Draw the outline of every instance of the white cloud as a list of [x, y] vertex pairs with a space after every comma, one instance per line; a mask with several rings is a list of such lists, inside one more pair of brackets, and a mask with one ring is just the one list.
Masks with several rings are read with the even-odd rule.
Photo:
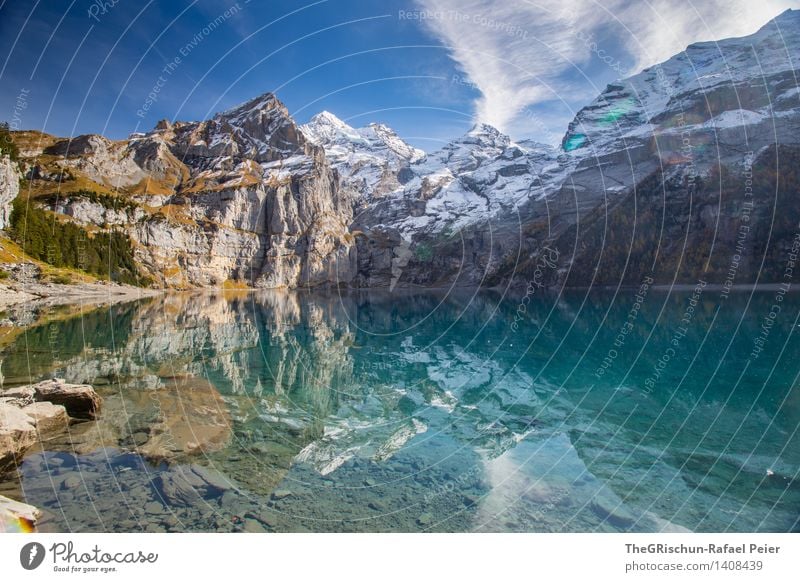
[[543, 119], [530, 107], [543, 102], [562, 99], [568, 103], [595, 96], [602, 88], [594, 86], [590, 79], [581, 80], [574, 66], [601, 63], [592, 50], [603, 49], [608, 61], [622, 77], [629, 66], [634, 71], [667, 59], [694, 42], [749, 34], [787, 8], [798, 7], [799, 1], [777, 0], [648, 0], [605, 0], [601, 2], [586, 0], [416, 0], [425, 24], [448, 48], [452, 57], [481, 93], [475, 104], [475, 120], [489, 123], [514, 136], [563, 133], [563, 119]]

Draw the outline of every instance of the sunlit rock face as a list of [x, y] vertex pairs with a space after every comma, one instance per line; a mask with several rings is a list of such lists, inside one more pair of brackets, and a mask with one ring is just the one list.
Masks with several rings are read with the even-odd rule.
[[0, 229], [4, 228], [8, 225], [11, 209], [11, 203], [17, 196], [19, 192], [19, 182], [21, 177], [17, 165], [7, 156], [0, 153]]
[[192, 222], [177, 230], [167, 221], [147, 221], [137, 229], [136, 239], [144, 242], [151, 261], [157, 265], [178, 258], [180, 274], [192, 285], [213, 285], [232, 279], [248, 282], [257, 287], [299, 287], [337, 283], [349, 278], [351, 258], [348, 230], [351, 209], [340, 200], [338, 180], [329, 167], [321, 150], [306, 141], [283, 106], [274, 96], [267, 94], [204, 122], [164, 126], [141, 139], [165, 143], [172, 155], [189, 170], [189, 181], [168, 204], [179, 203]]
[[[269, 93], [201, 122], [160, 123], [153, 131], [115, 142], [94, 134], [70, 139], [23, 136], [41, 147], [23, 149], [23, 163], [37, 189], [57, 191], [53, 184], [66, 184], [57, 194], [44, 196], [38, 201], [45, 209], [65, 215], [82, 226], [122, 231], [131, 238], [138, 267], [158, 285], [175, 288], [219, 286], [229, 282], [257, 287], [311, 287], [347, 283], [353, 278], [355, 260], [349, 226], [353, 216], [349, 197], [341, 193], [338, 174], [329, 167], [323, 150], [305, 139], [281, 102]], [[85, 184], [111, 196], [101, 200], [84, 194]], [[111, 204], [118, 196], [125, 201]]]

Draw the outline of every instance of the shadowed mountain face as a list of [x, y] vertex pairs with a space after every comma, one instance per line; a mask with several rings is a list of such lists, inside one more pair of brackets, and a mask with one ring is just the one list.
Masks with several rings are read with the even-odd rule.
[[[267, 93], [203, 122], [161, 122], [152, 131], [117, 142], [93, 135], [64, 140], [33, 131], [13, 134], [32, 205], [18, 204], [17, 216], [9, 216], [19, 174], [7, 156], [0, 159], [0, 226], [11, 221], [12, 233], [34, 257], [48, 261], [46, 233], [24, 231], [20, 225], [52, 223], [54, 213], [78, 227], [62, 242], [64, 265], [86, 269], [74, 248], [106, 233], [121, 260], [97, 260], [114, 265], [107, 277], [173, 288], [218, 286], [297, 287], [499, 286], [506, 282], [575, 286], [637, 284], [645, 277], [691, 284], [701, 277], [721, 284], [779, 282], [800, 221], [800, 211], [792, 201], [798, 190], [795, 162], [800, 155], [800, 102], [796, 65], [800, 57], [800, 11], [788, 10], [749, 37], [694, 44], [667, 61], [612, 84], [574, 117], [559, 148], [528, 141], [517, 143], [484, 123], [430, 155], [414, 149], [383, 124], [354, 128], [325, 111], [300, 128], [277, 97]], [[545, 278], [537, 275], [540, 261], [555, 250], [560, 258]]]
[[[748, 255], [736, 268], [736, 282], [778, 282], [800, 222], [797, 206], [791, 202], [800, 188], [793, 169], [800, 147], [800, 97], [796, 64], [800, 56], [800, 11], [787, 11], [749, 37], [694, 44], [669, 60], [612, 85], [575, 116], [558, 150], [530, 142], [516, 144], [490, 127], [478, 125], [470, 133], [401, 171], [404, 186], [357, 213], [354, 224], [368, 235], [358, 239], [358, 281], [368, 286], [424, 285], [497, 285], [512, 279], [522, 286], [530, 281], [544, 255], [557, 248], [560, 260], [545, 281], [548, 285], [637, 284], [649, 273], [659, 280], [694, 283], [700, 275], [723, 284], [734, 255]], [[751, 232], [739, 242], [739, 234], [750, 227]]]
[[[44, 529], [87, 531], [230, 531], [244, 528], [289, 531], [465, 531], [648, 531], [685, 528], [700, 531], [797, 531], [798, 401], [793, 318], [777, 319], [765, 339], [763, 328], [778, 291], [730, 295], [700, 287], [670, 294], [647, 288], [622, 291], [503, 297], [500, 293], [380, 293], [313, 295], [291, 293], [173, 296], [66, 317], [55, 317], [28, 328], [0, 353], [6, 386], [54, 375], [95, 385], [106, 400], [101, 420], [74, 426], [68, 436], [48, 441], [25, 458], [17, 475], [7, 475], [0, 488], [49, 511]], [[797, 313], [800, 298], [788, 293], [781, 302], [785, 313]], [[25, 315], [9, 312], [10, 321]]]

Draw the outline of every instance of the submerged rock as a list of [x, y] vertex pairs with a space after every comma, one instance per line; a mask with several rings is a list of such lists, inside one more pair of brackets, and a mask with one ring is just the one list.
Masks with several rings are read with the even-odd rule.
[[605, 522], [618, 529], [625, 530], [632, 526], [636, 520], [634, 516], [622, 505], [621, 501], [611, 497], [599, 495], [593, 501], [591, 505], [592, 511]]
[[233, 486], [220, 474], [210, 469], [198, 466], [179, 466], [158, 476], [155, 482], [164, 500], [171, 505], [180, 506], [191, 506], [204, 499], [218, 497]]
[[76, 489], [80, 487], [83, 482], [80, 476], [74, 474], [70, 474], [61, 482], [60, 489], [66, 491]]
[[230, 410], [219, 392], [210, 382], [200, 378], [187, 377], [168, 382], [163, 389], [154, 390], [144, 396], [155, 405], [155, 420], [148, 429], [149, 435], [134, 435], [134, 442], [139, 453], [146, 457], [154, 459], [171, 459], [184, 455], [204, 454], [222, 449], [229, 443], [232, 434]]

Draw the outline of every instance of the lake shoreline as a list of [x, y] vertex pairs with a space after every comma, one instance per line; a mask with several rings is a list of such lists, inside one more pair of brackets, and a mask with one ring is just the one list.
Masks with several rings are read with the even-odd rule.
[[154, 297], [162, 294], [165, 290], [150, 289], [105, 282], [95, 283], [66, 284], [46, 283], [36, 283], [13, 285], [0, 285], [0, 308], [6, 308], [33, 303], [44, 306], [54, 306], [85, 303], [96, 303], [100, 304], [133, 301], [149, 297]]
[[[248, 294], [266, 291], [280, 291], [294, 293], [335, 292], [342, 293], [387, 292], [387, 288], [339, 288], [335, 287], [266, 289], [256, 288], [243, 288], [229, 289], [217, 287], [201, 287], [193, 289], [157, 289], [138, 287], [107, 282], [73, 284], [35, 283], [20, 285], [0, 285], [0, 309], [33, 304], [37, 306], [58, 306], [76, 304], [107, 304], [134, 301], [166, 294], [184, 294], [235, 293]], [[703, 288], [708, 291], [728, 291], [737, 293], [778, 291], [785, 288], [783, 284], [776, 283], [754, 284], [737, 284], [729, 287], [719, 284], [708, 284]], [[421, 287], [411, 286], [398, 288], [395, 292], [403, 295], [431, 292], [477, 290], [493, 291], [501, 290], [496, 287], [477, 288], [473, 287]], [[620, 286], [564, 287], [559, 288], [551, 287], [542, 288], [542, 292], [549, 294], [571, 291], [612, 291], [635, 290], [637, 286], [621, 285]], [[695, 290], [697, 284], [681, 284], [671, 285], [657, 284], [650, 287], [651, 291], [664, 292], [683, 292]], [[512, 286], [507, 290], [513, 293], [522, 289]], [[790, 288], [787, 292], [800, 291]]]

